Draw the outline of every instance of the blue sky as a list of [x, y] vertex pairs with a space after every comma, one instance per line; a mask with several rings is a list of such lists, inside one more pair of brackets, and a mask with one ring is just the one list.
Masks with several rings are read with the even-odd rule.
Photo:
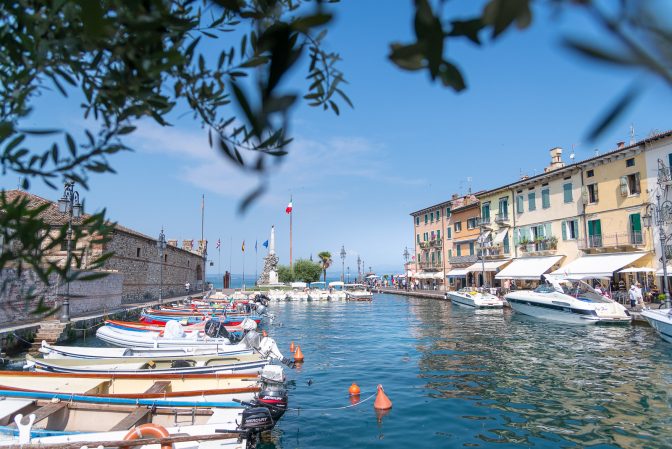
[[[229, 269], [229, 248], [232, 241], [232, 269], [239, 274], [242, 269], [241, 241], [246, 240], [245, 272], [254, 272], [254, 241], [259, 240], [259, 270], [266, 251], [261, 247], [274, 223], [277, 233], [277, 250], [282, 264], [289, 258], [289, 220], [284, 211], [291, 195], [294, 200], [294, 258], [314, 256], [321, 250], [331, 251], [335, 263], [331, 271], [341, 271], [340, 249], [343, 244], [348, 254], [346, 264], [354, 273], [358, 254], [375, 271], [401, 272], [404, 246], [413, 247], [413, 228], [409, 213], [471, 189], [476, 191], [511, 182], [523, 174], [536, 174], [548, 163], [550, 147], [563, 146], [567, 158], [573, 145], [578, 160], [615, 148], [617, 141], [628, 141], [631, 123], [639, 140], [651, 132], [671, 129], [669, 88], [638, 74], [598, 65], [573, 55], [559, 45], [561, 35], [594, 35], [587, 22], [575, 16], [556, 16], [552, 26], [549, 11], [538, 11], [533, 27], [523, 32], [510, 31], [496, 43], [479, 49], [467, 43], [450, 45], [448, 54], [462, 69], [470, 89], [460, 94], [431, 83], [425, 73], [404, 73], [387, 62], [388, 43], [409, 39], [412, 25], [411, 0], [389, 0], [383, 3], [375, 0], [347, 0], [334, 8], [337, 16], [328, 38], [329, 48], [342, 54], [341, 68], [349, 83], [346, 89], [356, 108], [341, 107], [341, 117], [302, 105], [295, 111], [292, 131], [295, 138], [290, 154], [270, 177], [270, 191], [243, 216], [236, 213], [240, 200], [258, 183], [254, 177], [240, 173], [208, 147], [207, 135], [189, 114], [176, 114], [171, 129], [144, 122], [128, 142], [137, 151], [114, 156], [111, 161], [118, 174], [92, 177], [90, 191], [81, 191], [89, 211], [107, 207], [109, 218], [154, 237], [164, 227], [168, 239], [199, 239], [201, 231], [201, 194], [205, 194], [205, 234], [210, 243], [210, 258], [217, 268], [219, 259], [214, 243], [221, 238], [221, 269]], [[588, 128], [635, 78], [649, 88], [621, 120], [595, 143], [585, 141]], [[83, 125], [76, 98], [66, 100], [47, 95], [39, 103], [32, 124], [58, 126], [80, 132]], [[31, 191], [56, 200], [61, 194], [36, 183]], [[3, 188], [14, 188], [18, 180], [6, 175], [2, 180]], [[302, 73], [297, 73], [289, 83], [305, 89]], [[459, 2], [474, 9], [479, 2]]]

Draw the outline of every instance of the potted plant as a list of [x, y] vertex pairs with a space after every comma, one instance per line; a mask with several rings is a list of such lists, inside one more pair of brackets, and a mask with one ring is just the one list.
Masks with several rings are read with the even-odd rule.
[[548, 242], [549, 248], [553, 250], [557, 249], [558, 239], [556, 236], [552, 236], [548, 238]]

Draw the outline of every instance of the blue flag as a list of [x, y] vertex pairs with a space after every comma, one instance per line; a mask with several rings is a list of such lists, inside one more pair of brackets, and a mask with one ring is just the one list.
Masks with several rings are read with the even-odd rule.
[[263, 244], [264, 247], [268, 248], [269, 243], [267, 239]]

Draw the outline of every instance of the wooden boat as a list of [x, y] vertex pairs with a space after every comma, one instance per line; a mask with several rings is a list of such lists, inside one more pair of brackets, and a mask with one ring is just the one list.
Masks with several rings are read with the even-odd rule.
[[[165, 327], [165, 323], [151, 324], [137, 321], [137, 322], [122, 321], [116, 320], [105, 320], [106, 325], [126, 330], [130, 330], [142, 332], [154, 332], [158, 334], [164, 331]], [[204, 328], [205, 322], [199, 322], [199, 323], [188, 325], [184, 325], [187, 323], [182, 323], [184, 332], [188, 334], [192, 332], [203, 332]], [[242, 332], [243, 328], [239, 325], [233, 326], [225, 325], [226, 330], [231, 333]]]
[[119, 358], [166, 358], [185, 356], [204, 356], [244, 354], [249, 354], [254, 351], [248, 348], [237, 351], [227, 350], [218, 351], [218, 348], [214, 348], [207, 346], [201, 348], [196, 346], [182, 348], [178, 347], [154, 348], [91, 347], [66, 346], [56, 345], [50, 345], [46, 341], [42, 341], [42, 345], [39, 349], [39, 351], [45, 359], [77, 358], [82, 359]]
[[76, 394], [103, 398], [170, 399], [206, 402], [218, 402], [238, 400], [253, 401], [255, 393], [260, 391], [262, 384], [260, 377], [245, 374], [197, 375], [161, 375], [153, 376], [137, 375], [83, 374], [75, 375], [71, 374], [39, 372], [0, 371], [0, 390], [45, 393], [53, 395], [64, 394]]

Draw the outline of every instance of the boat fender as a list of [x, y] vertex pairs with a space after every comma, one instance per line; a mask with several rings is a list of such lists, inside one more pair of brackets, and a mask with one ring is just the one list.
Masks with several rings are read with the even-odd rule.
[[[166, 428], [160, 425], [151, 423], [147, 423], [138, 426], [132, 429], [124, 436], [123, 440], [135, 440], [149, 437], [160, 438], [166, 438], [170, 436], [170, 434]], [[161, 445], [161, 449], [172, 449], [173, 447], [172, 443], [166, 443]], [[128, 449], [130, 446], [122, 446], [121, 449]]]
[[14, 421], [19, 431], [19, 444], [29, 444], [31, 440], [31, 432], [33, 424], [36, 418], [36, 414], [30, 414], [28, 417], [28, 424], [22, 424], [23, 417], [22, 413], [15, 416]]

